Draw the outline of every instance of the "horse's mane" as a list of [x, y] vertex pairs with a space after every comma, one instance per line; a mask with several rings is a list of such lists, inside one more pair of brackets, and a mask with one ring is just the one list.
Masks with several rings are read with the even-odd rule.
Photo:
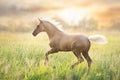
[[50, 22], [51, 23], [60, 30], [63, 31], [62, 27], [63, 29], [63, 27], [60, 23], [60, 22], [53, 20], [55, 19], [49, 18], [40, 18], [41, 20]]

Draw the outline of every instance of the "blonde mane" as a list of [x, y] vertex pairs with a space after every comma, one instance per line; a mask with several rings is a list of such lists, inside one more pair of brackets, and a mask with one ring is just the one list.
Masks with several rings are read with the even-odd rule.
[[42, 17], [43, 18], [39, 18], [42, 20], [47, 21], [51, 23], [61, 31], [65, 31], [62, 29], [63, 27], [60, 23], [60, 22], [54, 20], [54, 19]]

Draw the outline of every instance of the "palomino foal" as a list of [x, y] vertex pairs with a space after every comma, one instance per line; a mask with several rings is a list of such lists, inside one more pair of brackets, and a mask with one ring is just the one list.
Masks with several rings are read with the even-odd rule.
[[80, 34], [78, 35], [79, 34], [75, 35], [71, 35], [64, 32], [55, 27], [53, 24], [47, 21], [41, 20], [39, 19], [40, 22], [37, 26], [33, 33], [34, 37], [35, 36], [39, 33], [42, 32], [46, 32], [49, 38], [50, 42], [49, 44], [51, 48], [52, 49], [48, 51], [45, 55], [45, 65], [48, 60], [48, 55], [51, 54], [55, 53], [59, 51], [72, 51], [77, 58], [79, 60], [70, 67], [74, 68], [74, 66], [79, 64], [80, 63], [84, 61], [83, 57], [81, 56], [81, 52], [82, 54], [87, 61], [88, 65], [88, 69], [90, 69], [91, 63], [92, 61], [88, 54], [88, 52], [90, 48], [90, 43], [89, 39], [85, 36]]

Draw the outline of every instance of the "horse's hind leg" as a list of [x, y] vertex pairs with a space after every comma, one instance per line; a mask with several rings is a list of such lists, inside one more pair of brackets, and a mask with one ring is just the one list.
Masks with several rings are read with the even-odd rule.
[[89, 72], [91, 65], [92, 61], [88, 53], [89, 52], [82, 52], [82, 53], [84, 57], [87, 61], [88, 65], [88, 72]]
[[84, 61], [84, 60], [81, 55], [81, 54], [80, 50], [79, 52], [77, 51], [73, 51], [74, 54], [77, 58], [79, 60], [70, 67], [73, 68], [80, 63]]

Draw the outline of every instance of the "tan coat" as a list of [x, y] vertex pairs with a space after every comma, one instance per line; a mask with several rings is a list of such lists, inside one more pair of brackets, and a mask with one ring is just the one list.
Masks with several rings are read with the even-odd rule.
[[82, 54], [87, 61], [88, 63], [88, 67], [90, 68], [92, 60], [91, 59], [88, 54], [89, 49], [90, 47], [90, 43], [89, 39], [85, 36], [81, 34], [76, 34], [72, 35], [64, 32], [55, 27], [53, 24], [47, 21], [44, 21], [39, 19], [40, 23], [34, 31], [33, 34], [35, 37], [38, 33], [42, 32], [46, 32], [49, 38], [50, 42], [49, 44], [51, 48], [52, 49], [48, 51], [45, 56], [45, 65], [48, 60], [48, 55], [51, 54], [55, 53], [59, 51], [72, 51], [77, 58], [78, 59], [78, 63], [77, 61], [76, 63], [72, 65], [72, 68], [76, 65], [82, 62], [83, 60], [84, 62], [84, 60], [81, 55], [82, 52]]

